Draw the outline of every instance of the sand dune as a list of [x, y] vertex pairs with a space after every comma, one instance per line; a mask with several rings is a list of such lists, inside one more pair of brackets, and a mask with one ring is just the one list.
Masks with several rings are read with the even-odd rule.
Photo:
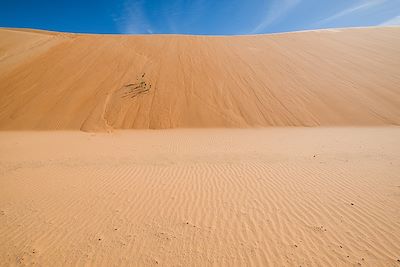
[[400, 128], [300, 128], [288, 129], [269, 129], [217, 130], [117, 131], [113, 134], [72, 132], [0, 132], [0, 265], [81, 266], [324, 266], [398, 266], [400, 246]]
[[150, 129], [173, 128], [294, 126], [400, 125], [400, 27], [316, 31], [258, 36], [223, 37], [187, 36], [133, 36], [69, 34], [38, 31], [7, 29], [0, 29], [0, 130], [46, 130], [59, 129], [97, 131], [136, 128]]
[[400, 261], [400, 137], [400, 59], [400, 27], [319, 31], [239, 37], [83, 35], [20, 29], [0, 29], [0, 265], [79, 266], [398, 266]]

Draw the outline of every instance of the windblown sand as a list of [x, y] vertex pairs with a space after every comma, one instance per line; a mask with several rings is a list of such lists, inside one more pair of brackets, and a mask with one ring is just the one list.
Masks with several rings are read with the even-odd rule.
[[400, 120], [400, 27], [316, 31], [273, 35], [231, 37], [86, 35], [0, 28], [0, 265], [77, 266], [394, 266], [400, 266]]
[[316, 31], [271, 35], [227, 37], [185, 36], [144, 36], [86, 35], [0, 29], [0, 129], [11, 130], [44, 130], [59, 129], [94, 131], [137, 128], [147, 129], [176, 128], [292, 126], [305, 126], [400, 125], [400, 27]]
[[281, 128], [238, 130], [221, 129], [216, 130], [123, 131], [110, 134], [93, 134], [78, 132], [0, 132], [0, 261], [2, 265], [35, 264], [46, 266], [69, 265], [115, 266], [120, 265], [153, 266], [231, 266], [235, 265], [286, 266], [336, 266], [345, 265], [382, 266], [398, 266], [400, 256], [400, 128]]

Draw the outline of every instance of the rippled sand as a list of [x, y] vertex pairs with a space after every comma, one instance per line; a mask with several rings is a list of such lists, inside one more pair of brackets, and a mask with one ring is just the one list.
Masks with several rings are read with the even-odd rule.
[[72, 132], [0, 132], [0, 265], [35, 264], [43, 266], [78, 265], [104, 266], [123, 265], [148, 266], [234, 266], [256, 265], [267, 266], [341, 266], [345, 265], [380, 266], [397, 266], [400, 255], [400, 129], [396, 127], [383, 128], [280, 128], [237, 130], [194, 130], [118, 131], [111, 134]]

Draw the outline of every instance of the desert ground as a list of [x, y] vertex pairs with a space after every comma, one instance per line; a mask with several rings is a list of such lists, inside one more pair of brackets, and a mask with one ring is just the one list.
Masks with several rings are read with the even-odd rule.
[[67, 34], [0, 29], [0, 130], [67, 130], [106, 131], [118, 129], [213, 128], [234, 128], [280, 126], [367, 126], [400, 125], [399, 93], [400, 75], [400, 27], [316, 31], [271, 35], [224, 37], [153, 35], [147, 36]]
[[45, 266], [400, 266], [400, 26], [326, 30], [255, 36], [103, 35], [74, 34], [22, 29], [0, 29], [0, 266], [38, 265]]

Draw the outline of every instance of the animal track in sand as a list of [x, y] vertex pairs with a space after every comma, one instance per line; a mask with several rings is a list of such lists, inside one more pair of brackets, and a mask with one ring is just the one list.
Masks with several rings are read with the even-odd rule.
[[148, 93], [152, 85], [145, 81], [144, 76], [145, 78], [145, 73], [143, 73], [140, 78], [137, 78], [137, 82], [124, 85], [122, 89], [124, 90], [122, 97], [123, 98], [124, 98], [128, 97], [133, 98], [141, 94]]

